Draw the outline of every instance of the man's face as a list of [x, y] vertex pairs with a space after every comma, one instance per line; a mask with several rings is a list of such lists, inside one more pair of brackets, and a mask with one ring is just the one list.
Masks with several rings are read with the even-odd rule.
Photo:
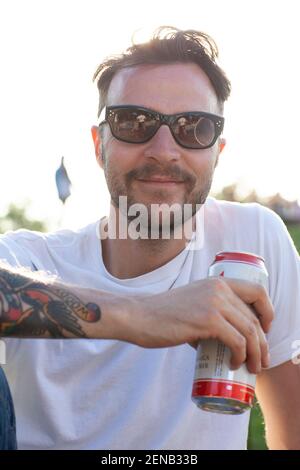
[[[212, 179], [220, 148], [220, 139], [210, 148], [201, 150], [184, 148], [177, 144], [172, 135], [169, 128], [165, 125], [161, 126], [153, 138], [148, 142], [141, 144], [135, 144], [122, 142], [112, 137], [108, 124], [104, 126], [101, 140], [98, 132], [98, 142], [95, 142], [97, 159], [104, 170], [113, 205], [119, 207], [119, 196], [127, 196], [128, 207], [136, 203], [143, 204], [150, 210], [150, 204], [166, 204], [171, 205], [176, 203], [183, 207], [184, 204], [200, 204], [204, 203], [211, 187]], [[208, 78], [196, 64], [189, 63], [185, 64], [178, 63], [169, 65], [151, 65], [134, 67], [120, 71], [112, 80], [108, 93], [107, 106], [127, 104], [142, 106], [166, 114], [172, 114], [188, 111], [203, 111], [215, 114], [220, 114], [219, 106], [215, 92]], [[176, 182], [154, 182], [150, 180], [156, 177], [160, 177], [181, 180]]]

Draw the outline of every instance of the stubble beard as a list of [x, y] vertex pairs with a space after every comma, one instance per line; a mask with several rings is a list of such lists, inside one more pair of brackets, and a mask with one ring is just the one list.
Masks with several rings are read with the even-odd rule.
[[[151, 209], [156, 204], [166, 204], [170, 207], [173, 203], [165, 203], [166, 195], [165, 190], [157, 190], [155, 193], [155, 199], [160, 202], [143, 204], [141, 201], [136, 199], [132, 189], [132, 183], [137, 177], [144, 178], [157, 174], [157, 165], [148, 165], [139, 170], [132, 170], [126, 174], [123, 182], [119, 179], [117, 174], [110, 168], [105, 157], [104, 149], [102, 149], [105, 176], [113, 207], [118, 209], [127, 220], [128, 226], [137, 216], [128, 214], [130, 207], [140, 204], [146, 207], [147, 213], [146, 219], [142, 219], [144, 227], [148, 232], [148, 237], [150, 240], [153, 233], [158, 234], [158, 239], [163, 239], [164, 229], [162, 217], [152, 216], [157, 213]], [[197, 182], [196, 177], [185, 172], [184, 174], [178, 169], [173, 168], [171, 172], [168, 176], [174, 176], [182, 178], [186, 188], [183, 201], [177, 203], [179, 213], [170, 212], [169, 225], [169, 233], [174, 234], [175, 230], [181, 227], [191, 219], [205, 202], [211, 189], [213, 177], [214, 169], [210, 167], [210, 171], [205, 174], [197, 185], [199, 189], [195, 189]], [[127, 197], [127, 211], [122, 211], [123, 207], [119, 200], [121, 196]], [[185, 209], [189, 206], [189, 210]]]

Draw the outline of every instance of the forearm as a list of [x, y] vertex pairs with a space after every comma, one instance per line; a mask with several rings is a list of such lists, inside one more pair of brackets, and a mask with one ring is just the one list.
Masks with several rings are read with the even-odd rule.
[[95, 338], [129, 340], [131, 335], [130, 306], [135, 300], [122, 297], [106, 292], [62, 283], [55, 279], [36, 274], [20, 272], [0, 265], [0, 337], [47, 338]]

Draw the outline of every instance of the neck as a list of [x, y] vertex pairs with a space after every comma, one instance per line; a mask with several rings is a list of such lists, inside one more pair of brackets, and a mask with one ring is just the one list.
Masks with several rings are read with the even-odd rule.
[[[164, 265], [177, 256], [180, 252], [184, 250], [190, 238], [192, 230], [195, 230], [195, 216], [182, 227], [173, 233], [170, 239], [153, 239], [149, 238], [143, 239], [134, 239], [128, 233], [128, 225], [127, 218], [125, 223], [125, 218], [119, 212], [115, 210], [110, 212], [109, 217], [101, 220], [101, 237], [103, 261], [106, 268], [109, 273], [117, 278], [124, 279], [133, 278], [152, 271]], [[108, 227], [115, 227], [115, 229], [108, 233]]]

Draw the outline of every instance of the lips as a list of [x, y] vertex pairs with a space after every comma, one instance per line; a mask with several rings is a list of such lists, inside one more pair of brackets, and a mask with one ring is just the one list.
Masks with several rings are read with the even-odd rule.
[[168, 178], [156, 177], [152, 177], [154, 178], [144, 179], [138, 179], [139, 181], [146, 182], [169, 183], [181, 183], [184, 181], [180, 180], [172, 179]]

